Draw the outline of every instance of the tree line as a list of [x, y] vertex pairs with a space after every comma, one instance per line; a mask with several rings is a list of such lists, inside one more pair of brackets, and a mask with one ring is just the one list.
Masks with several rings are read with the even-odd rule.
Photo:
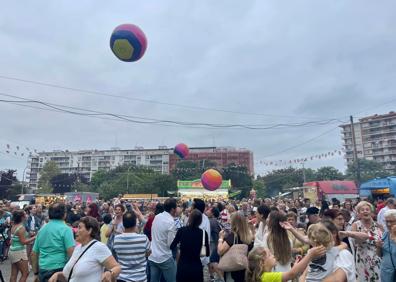
[[[240, 192], [238, 197], [248, 197], [252, 187], [256, 190], [258, 197], [265, 197], [274, 196], [286, 191], [287, 188], [302, 186], [304, 182], [327, 180], [357, 180], [357, 164], [349, 165], [345, 173], [331, 166], [325, 166], [318, 169], [304, 168], [296, 168], [292, 167], [274, 170], [264, 175], [251, 176], [246, 166], [232, 164], [220, 169], [215, 162], [208, 160], [194, 161], [178, 161], [176, 168], [168, 174], [162, 174], [146, 167], [129, 165], [124, 165], [108, 170], [100, 170], [94, 173], [90, 180], [81, 173], [63, 174], [54, 161], [47, 162], [40, 172], [40, 178], [38, 184], [38, 193], [62, 193], [75, 191], [98, 192], [102, 198], [108, 199], [121, 194], [157, 194], [164, 197], [177, 190], [176, 180], [192, 180], [199, 179], [205, 170], [211, 168], [218, 168], [222, 175], [224, 180], [231, 180], [232, 188], [230, 192]], [[8, 198], [21, 192], [22, 183], [15, 177], [15, 170], [1, 172], [0, 187], [0, 198]], [[368, 160], [359, 160], [360, 180], [362, 182], [378, 177], [385, 177], [389, 174], [380, 163]]]

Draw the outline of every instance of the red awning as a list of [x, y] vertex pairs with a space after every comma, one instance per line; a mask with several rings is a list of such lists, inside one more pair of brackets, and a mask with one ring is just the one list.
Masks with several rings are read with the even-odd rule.
[[358, 194], [358, 190], [356, 185], [355, 182], [351, 181], [317, 181], [318, 185], [321, 191], [326, 194]]

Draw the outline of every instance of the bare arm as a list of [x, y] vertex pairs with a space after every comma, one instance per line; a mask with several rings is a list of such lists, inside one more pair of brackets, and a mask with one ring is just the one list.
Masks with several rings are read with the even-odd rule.
[[325, 278], [322, 282], [347, 282], [347, 277], [345, 272], [340, 268], [338, 269], [330, 275]]
[[105, 260], [103, 264], [106, 270], [102, 275], [102, 281], [108, 281], [110, 282], [116, 279], [119, 275], [121, 271], [121, 267], [120, 266], [112, 255]]
[[69, 259], [72, 255], [74, 250], [74, 247], [71, 247], [67, 249], [67, 255]]
[[280, 224], [282, 228], [291, 232], [296, 238], [297, 239], [301, 242], [308, 245], [312, 245], [307, 236], [303, 235], [296, 230], [290, 223], [286, 222], [281, 222]]
[[226, 241], [224, 241], [224, 239], [225, 233], [223, 229], [219, 234], [219, 239], [217, 249], [219, 256], [225, 255], [223, 254], [226, 253], [230, 247]]
[[31, 256], [32, 265], [32, 269], [33, 273], [37, 273], [39, 272], [38, 261], [38, 254], [36, 252], [32, 251]]
[[294, 265], [292, 269], [287, 272], [283, 273], [282, 278], [282, 282], [285, 282], [291, 280], [295, 278], [300, 274], [303, 273], [313, 258], [323, 256], [326, 252], [326, 248], [322, 246], [318, 247], [315, 247], [309, 250], [308, 254], [298, 263]]
[[35, 237], [32, 237], [28, 239], [25, 236], [25, 231], [26, 231], [24, 227], [22, 227], [18, 230], [17, 234], [20, 242], [24, 245], [26, 245], [30, 243], [35, 240]]
[[49, 282], [57, 282], [59, 281], [63, 282], [67, 282], [67, 280], [65, 276], [64, 276], [62, 271], [54, 273], [48, 281]]

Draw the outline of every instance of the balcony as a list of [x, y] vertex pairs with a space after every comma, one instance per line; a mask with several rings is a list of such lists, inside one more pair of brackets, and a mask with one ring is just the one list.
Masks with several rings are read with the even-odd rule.
[[370, 129], [375, 128], [379, 128], [391, 126], [396, 126], [396, 120], [394, 119], [391, 120], [393, 121], [378, 122], [362, 123], [362, 128], [368, 128]]
[[362, 133], [362, 136], [367, 136], [380, 135], [391, 134], [396, 133], [396, 129], [392, 129], [388, 130], [380, 130], [373, 132], [367, 132], [363, 131]]

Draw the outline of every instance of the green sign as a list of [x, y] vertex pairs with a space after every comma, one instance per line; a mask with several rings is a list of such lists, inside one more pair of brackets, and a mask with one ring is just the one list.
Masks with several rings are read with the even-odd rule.
[[[180, 189], [192, 189], [196, 188], [198, 189], [202, 189], [204, 188], [202, 184], [200, 179], [195, 179], [197, 180], [187, 181], [177, 180], [177, 188]], [[231, 180], [223, 180], [221, 185], [220, 188], [221, 189], [230, 189], [231, 187]]]

